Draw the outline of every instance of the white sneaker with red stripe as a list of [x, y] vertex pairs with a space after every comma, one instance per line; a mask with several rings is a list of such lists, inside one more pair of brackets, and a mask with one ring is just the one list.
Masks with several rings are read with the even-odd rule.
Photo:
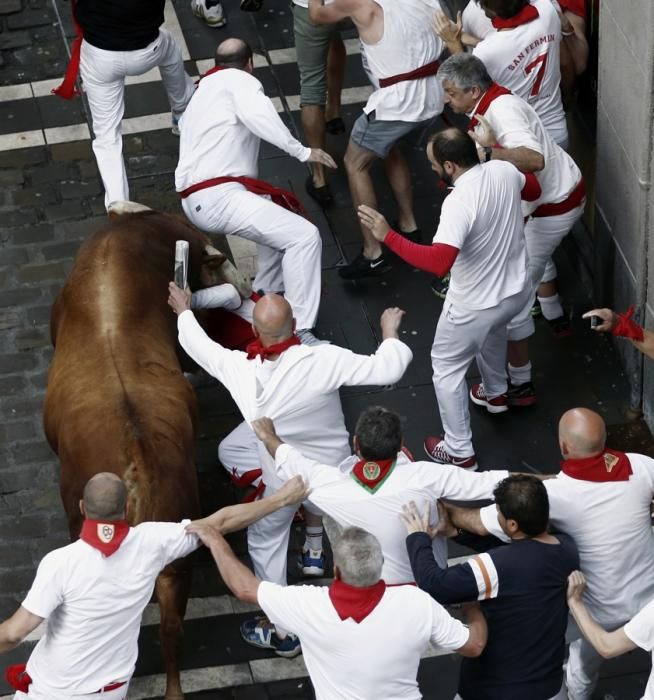
[[483, 384], [479, 383], [472, 386], [470, 390], [470, 398], [473, 403], [480, 406], [485, 406], [488, 412], [494, 414], [505, 412], [509, 410], [507, 393], [491, 398], [486, 395]]
[[433, 461], [443, 464], [448, 464], [459, 467], [466, 470], [475, 471], [477, 468], [476, 456], [474, 454], [468, 457], [459, 457], [449, 454], [445, 447], [445, 442], [442, 436], [430, 436], [424, 439], [423, 447], [426, 453]]

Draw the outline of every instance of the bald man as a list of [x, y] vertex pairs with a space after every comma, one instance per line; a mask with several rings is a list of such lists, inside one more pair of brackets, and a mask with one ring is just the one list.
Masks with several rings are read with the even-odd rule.
[[[580, 567], [587, 580], [584, 600], [594, 619], [607, 629], [615, 629], [625, 624], [654, 597], [654, 538], [651, 527], [650, 509], [654, 494], [654, 460], [644, 455], [616, 451], [605, 446], [606, 428], [603, 419], [596, 412], [583, 408], [575, 408], [563, 414], [559, 424], [559, 443], [562, 456], [561, 471], [555, 478], [544, 481], [550, 503], [550, 522], [554, 528], [570, 535], [576, 542], [580, 558]], [[578, 639], [571, 643], [566, 680], [570, 700], [591, 700], [602, 658], [585, 639]], [[455, 526], [479, 534], [492, 534], [505, 540], [495, 506], [478, 510], [453, 508], [450, 512]]]
[[[296, 326], [290, 304], [279, 295], [265, 295], [255, 304], [253, 330], [256, 339], [245, 351], [229, 350], [214, 342], [204, 333], [190, 309], [190, 292], [183, 292], [171, 282], [169, 289], [169, 304], [178, 315], [179, 343], [194, 361], [227, 387], [245, 420], [219, 444], [218, 453], [222, 465], [242, 483], [261, 475], [267, 493], [276, 491], [280, 483], [273, 460], [250, 427], [253, 420], [266, 416], [274, 420], [280, 438], [300, 450], [308, 458], [322, 464], [338, 464], [351, 454], [338, 389], [345, 385], [386, 385], [395, 383], [401, 378], [412, 358], [412, 352], [397, 336], [403, 313], [399, 308], [386, 309], [381, 318], [382, 342], [374, 355], [367, 356], [333, 345], [303, 346], [294, 331]], [[248, 528], [248, 547], [257, 578], [285, 586], [289, 530], [295, 510], [288, 507]], [[303, 547], [302, 568], [305, 575], [322, 576], [324, 572], [321, 519], [311, 512], [307, 509], [307, 538]], [[244, 632], [244, 637], [252, 633], [253, 639], [245, 639], [257, 646], [273, 649], [278, 655], [292, 656], [299, 652], [299, 642], [286, 637], [279, 628], [271, 635], [269, 629], [259, 626]]]
[[206, 232], [241, 236], [257, 244], [257, 273], [253, 288], [273, 292], [284, 292], [298, 321], [298, 334], [303, 343], [314, 344], [318, 342], [312, 332], [318, 312], [321, 288], [321, 237], [315, 225], [299, 214], [301, 207], [294, 195], [257, 179], [260, 141], [265, 140], [301, 162], [318, 163], [331, 168], [337, 167], [332, 158], [322, 150], [305, 147], [292, 135], [279, 116], [273, 103], [264, 93], [262, 84], [253, 75], [252, 49], [240, 39], [232, 38], [221, 42], [216, 51], [216, 67], [202, 77], [181, 123], [180, 158], [175, 174], [175, 183], [186, 215], [194, 225]]
[[[137, 642], [143, 610], [150, 600], [158, 574], [169, 563], [192, 552], [201, 544], [197, 536], [186, 532], [187, 521], [181, 523], [147, 522], [131, 527], [126, 520], [128, 493], [123, 481], [114, 473], [103, 472], [92, 477], [85, 486], [79, 508], [84, 518], [79, 540], [49, 553], [42, 560], [29, 593], [14, 615], [0, 625], [0, 653], [13, 649], [46, 618], [49, 624], [26, 664], [26, 676], [15, 670], [17, 697], [45, 700], [123, 700], [126, 696], [138, 653]], [[290, 481], [273, 495], [259, 502], [226, 507], [194, 524], [214, 526], [223, 533], [233, 532], [281, 507], [298, 502], [307, 495], [300, 479]]]

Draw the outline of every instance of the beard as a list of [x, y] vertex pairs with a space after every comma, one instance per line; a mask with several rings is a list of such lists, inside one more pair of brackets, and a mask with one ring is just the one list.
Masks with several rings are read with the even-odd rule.
[[452, 187], [453, 185], [453, 180], [452, 176], [445, 172], [443, 172], [443, 173], [440, 177], [441, 181], [448, 187]]

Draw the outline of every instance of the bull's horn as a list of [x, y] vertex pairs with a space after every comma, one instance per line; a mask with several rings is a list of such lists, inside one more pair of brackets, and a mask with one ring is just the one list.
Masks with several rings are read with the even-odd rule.
[[147, 211], [151, 211], [151, 208], [143, 204], [131, 201], [113, 201], [108, 205], [107, 210], [108, 215], [113, 218], [113, 217], [142, 212]]
[[206, 243], [204, 247], [205, 254], [209, 257], [220, 257], [226, 260], [226, 255], [214, 247], [210, 243]]

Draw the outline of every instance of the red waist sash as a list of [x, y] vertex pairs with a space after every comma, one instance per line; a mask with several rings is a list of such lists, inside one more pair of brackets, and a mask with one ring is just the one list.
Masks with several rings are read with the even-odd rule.
[[584, 201], [586, 197], [585, 179], [582, 177], [567, 198], [561, 202], [541, 205], [532, 213], [532, 217], [544, 217], [555, 216], [567, 213], [580, 206]]
[[[16, 690], [24, 693], [28, 693], [29, 687], [33, 681], [26, 671], [26, 664], [16, 664], [6, 668], [5, 673], [5, 677], [8, 684]], [[128, 681], [123, 681], [109, 684], [98, 690], [94, 693], [108, 692], [119, 688], [125, 685]]]
[[396, 84], [400, 82], [417, 80], [423, 78], [436, 75], [440, 66], [439, 61], [433, 61], [414, 70], [379, 80], [379, 84], [381, 88], [387, 87]]
[[276, 187], [264, 181], [253, 178], [242, 176], [225, 176], [206, 180], [195, 184], [178, 193], [183, 200], [196, 192], [212, 187], [232, 182], [236, 182], [242, 184], [249, 191], [258, 195], [269, 195], [274, 203], [294, 213], [302, 215], [306, 214], [304, 207], [297, 197], [292, 193], [281, 188]]

